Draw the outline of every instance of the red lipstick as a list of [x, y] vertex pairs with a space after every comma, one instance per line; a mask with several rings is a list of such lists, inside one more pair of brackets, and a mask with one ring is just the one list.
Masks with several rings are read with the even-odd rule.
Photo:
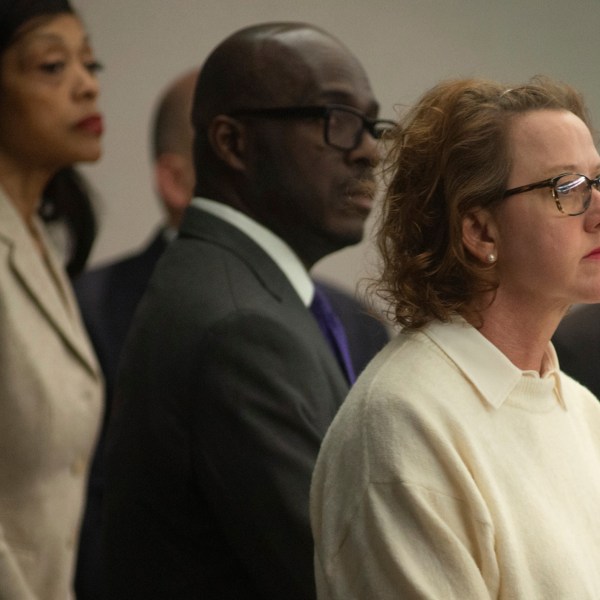
[[103, 120], [101, 114], [96, 114], [85, 118], [80, 121], [76, 124], [76, 128], [90, 133], [94, 135], [99, 136], [103, 133], [104, 129]]

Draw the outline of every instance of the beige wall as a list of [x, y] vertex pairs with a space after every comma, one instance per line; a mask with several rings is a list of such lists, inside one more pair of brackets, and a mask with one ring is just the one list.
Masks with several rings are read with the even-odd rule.
[[[200, 64], [208, 53], [221, 39], [240, 27], [262, 21], [303, 20], [322, 26], [345, 42], [364, 63], [382, 107], [382, 117], [394, 116], [395, 109], [415, 100], [423, 91], [441, 79], [460, 76], [481, 76], [507, 81], [524, 80], [537, 73], [549, 74], [573, 84], [585, 94], [595, 123], [600, 127], [600, 32], [600, 0], [212, 0], [74, 0], [89, 28], [96, 51], [107, 70], [101, 75], [102, 91], [101, 105], [106, 117], [105, 155], [99, 164], [84, 168], [98, 196], [101, 229], [92, 258], [92, 265], [110, 260], [143, 244], [162, 217], [153, 192], [148, 153], [148, 125], [156, 95], [171, 78], [190, 67]], [[373, 256], [368, 241], [322, 260], [316, 270], [350, 289], [364, 275]]]

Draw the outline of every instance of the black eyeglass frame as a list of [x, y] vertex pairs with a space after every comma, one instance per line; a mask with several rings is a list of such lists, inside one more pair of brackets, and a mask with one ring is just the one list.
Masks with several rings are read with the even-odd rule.
[[[505, 191], [503, 195], [504, 198], [510, 196], [527, 192], [536, 189], [547, 187], [551, 188], [553, 197], [556, 205], [559, 211], [569, 216], [577, 216], [582, 214], [588, 209], [591, 202], [592, 194], [592, 187], [600, 191], [600, 175], [593, 179], [591, 179], [584, 175], [577, 173], [566, 172], [552, 178], [518, 187]], [[567, 213], [562, 206], [556, 190], [556, 183], [562, 178], [571, 175], [586, 181], [589, 189], [589, 197], [584, 201], [583, 210], [575, 213]], [[580, 184], [581, 180], [573, 180], [573, 188]]]
[[[328, 145], [342, 151], [351, 151], [357, 148], [361, 143], [362, 135], [365, 130], [375, 139], [381, 139], [383, 133], [396, 125], [395, 121], [384, 119], [371, 119], [358, 110], [349, 106], [337, 104], [327, 104], [325, 105], [312, 105], [247, 109], [237, 109], [228, 113], [227, 116], [234, 117], [258, 117], [278, 119], [300, 119], [321, 118], [325, 119], [324, 130], [324, 139]], [[360, 118], [362, 122], [362, 128], [357, 131], [352, 146], [341, 146], [330, 141], [329, 136], [329, 124], [331, 112], [335, 110], [350, 113]], [[385, 126], [381, 129], [377, 129], [378, 126]]]

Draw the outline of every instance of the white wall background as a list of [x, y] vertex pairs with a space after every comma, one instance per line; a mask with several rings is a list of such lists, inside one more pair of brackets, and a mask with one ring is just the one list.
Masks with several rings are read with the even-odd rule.
[[[300, 20], [319, 25], [341, 39], [363, 62], [382, 107], [381, 117], [394, 117], [395, 107], [406, 105], [439, 80], [459, 76], [481, 76], [508, 82], [522, 81], [537, 73], [552, 75], [574, 85], [585, 94], [595, 124], [600, 127], [600, 0], [74, 0], [89, 30], [99, 59], [104, 63], [101, 103], [107, 126], [104, 157], [98, 164], [83, 168], [97, 195], [101, 229], [90, 264], [96, 265], [143, 246], [162, 216], [153, 191], [148, 146], [148, 127], [157, 94], [174, 76], [200, 64], [213, 47], [234, 30], [261, 21]], [[365, 274], [372, 259], [371, 244], [367, 241], [329, 257], [317, 265], [317, 271], [350, 289]]]

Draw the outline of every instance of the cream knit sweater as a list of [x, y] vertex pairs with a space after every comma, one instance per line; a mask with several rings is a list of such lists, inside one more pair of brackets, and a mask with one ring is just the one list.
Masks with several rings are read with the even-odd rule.
[[506, 600], [577, 600], [600, 599], [600, 403], [587, 390], [559, 371], [552, 346], [547, 350], [545, 375], [518, 370], [502, 353], [463, 320], [448, 324], [434, 323], [419, 332], [399, 335], [375, 358], [354, 387], [327, 434], [312, 478], [311, 513], [316, 547], [315, 560], [318, 600], [471, 600], [492, 598]]

